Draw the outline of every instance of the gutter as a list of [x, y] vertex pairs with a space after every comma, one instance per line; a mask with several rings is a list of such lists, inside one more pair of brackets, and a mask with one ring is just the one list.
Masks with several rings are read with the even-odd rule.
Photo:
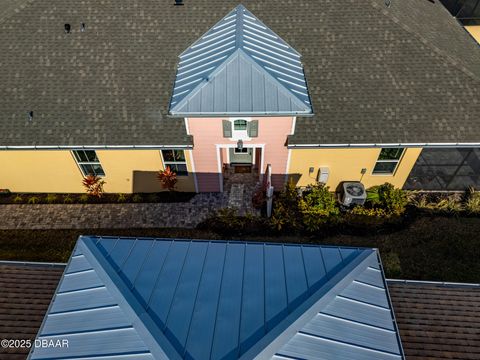
[[170, 112], [166, 117], [173, 118], [181, 118], [185, 117], [192, 118], [207, 118], [230, 117], [275, 117], [292, 116], [311, 117], [315, 115], [313, 112], [281, 112], [269, 113], [247, 112], [229, 112], [219, 113], [221, 112], [213, 113], [182, 113]]
[[480, 147], [480, 141], [475, 143], [375, 143], [353, 144], [348, 143], [342, 144], [289, 144], [286, 146], [290, 149], [300, 149], [335, 148], [395, 148], [399, 147], [412, 148], [448, 148], [471, 147]]
[[401, 284], [424, 285], [434, 285], [446, 287], [467, 287], [480, 288], [480, 283], [467, 283], [451, 282], [431, 281], [415, 280], [393, 279], [386, 279], [387, 283], [396, 284]]
[[44, 267], [57, 268], [64, 268], [67, 264], [68, 263], [47, 262], [41, 262], [21, 261], [16, 261], [0, 260], [0, 265], [17, 266], [22, 266], [39, 267], [46, 268]]
[[193, 149], [193, 145], [81, 145], [77, 146], [63, 145], [34, 145], [30, 146], [0, 146], [0, 151], [3, 150], [75, 150], [86, 149], [97, 150], [111, 150], [132, 149], [143, 150], [166, 149], [184, 149], [186, 150]]

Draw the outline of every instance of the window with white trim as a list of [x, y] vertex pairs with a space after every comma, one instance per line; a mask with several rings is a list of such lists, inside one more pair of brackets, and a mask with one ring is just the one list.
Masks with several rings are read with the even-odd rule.
[[179, 176], [187, 176], [188, 174], [187, 166], [185, 156], [184, 150], [175, 150], [161, 150], [164, 165], [165, 169], [167, 166]]
[[372, 173], [376, 175], [390, 175], [394, 173], [403, 154], [405, 148], [382, 148], [374, 168]]
[[242, 119], [237, 119], [239, 120], [234, 120], [234, 130], [237, 131], [246, 131], [247, 129], [247, 121]]
[[223, 137], [228, 138], [234, 140], [250, 140], [254, 138], [258, 137], [259, 125], [259, 120], [255, 119], [253, 120], [249, 118], [239, 119], [233, 119], [231, 118], [227, 120], [222, 120]]
[[76, 161], [84, 176], [90, 175], [101, 176], [105, 176], [105, 173], [100, 162], [98, 158], [95, 150], [72, 150], [73, 154]]

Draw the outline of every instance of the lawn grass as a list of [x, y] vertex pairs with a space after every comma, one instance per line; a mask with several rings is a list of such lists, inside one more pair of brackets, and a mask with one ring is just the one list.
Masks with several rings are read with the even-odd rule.
[[[392, 278], [423, 280], [480, 283], [480, 217], [437, 217], [418, 217], [406, 227], [398, 231], [361, 236], [339, 234], [325, 237], [274, 236], [231, 238], [240, 240], [312, 243], [379, 248], [387, 277]], [[85, 234], [127, 236], [165, 237], [208, 239], [217, 239], [226, 238], [212, 232], [189, 229], [150, 229], [112, 230], [108, 229], [64, 230], [0, 230], [0, 260], [61, 262], [67, 262], [78, 235]]]

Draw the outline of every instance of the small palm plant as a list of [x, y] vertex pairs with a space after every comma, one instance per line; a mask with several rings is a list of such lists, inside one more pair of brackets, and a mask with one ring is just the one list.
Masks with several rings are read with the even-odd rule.
[[176, 183], [177, 183], [177, 174], [173, 171], [171, 169], [168, 165], [165, 170], [160, 170], [157, 175], [158, 180], [161, 182], [162, 186], [164, 189], [168, 189], [170, 191], [174, 191]]
[[102, 197], [102, 196], [104, 192], [104, 185], [106, 182], [101, 178], [97, 176], [93, 175], [89, 175], [85, 176], [82, 182], [83, 185], [88, 195], [98, 197], [98, 198]]

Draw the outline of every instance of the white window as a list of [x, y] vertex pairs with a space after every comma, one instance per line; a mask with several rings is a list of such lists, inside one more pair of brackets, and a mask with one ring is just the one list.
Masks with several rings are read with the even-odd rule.
[[233, 125], [234, 123], [234, 131], [247, 131], [247, 124], [248, 124], [246, 120], [238, 119], [239, 120], [234, 120]]
[[167, 166], [179, 176], [187, 176], [188, 174], [187, 166], [185, 156], [184, 150], [162, 150], [161, 152], [163, 160], [164, 165], [165, 169]]
[[105, 176], [105, 173], [102, 167], [98, 158], [95, 150], [72, 150], [76, 161], [84, 176], [90, 175], [101, 176]]
[[378, 175], [390, 175], [394, 173], [403, 154], [405, 148], [382, 148], [372, 173]]
[[223, 120], [223, 135], [225, 138], [229, 138], [235, 141], [238, 140], [250, 140], [253, 138], [259, 137], [258, 136], [259, 121], [248, 118], [244, 119], [237, 119]]

